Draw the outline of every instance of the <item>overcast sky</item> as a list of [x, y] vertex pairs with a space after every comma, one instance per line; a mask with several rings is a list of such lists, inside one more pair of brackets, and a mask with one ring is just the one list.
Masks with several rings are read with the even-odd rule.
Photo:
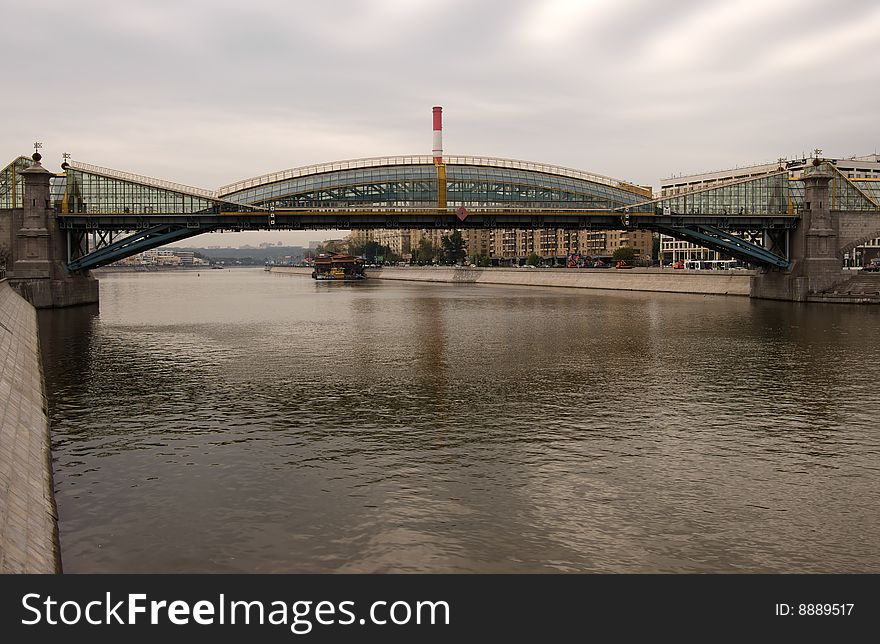
[[[4, 119], [0, 139], [0, 167], [41, 140], [47, 168], [57, 170], [65, 150], [76, 160], [208, 188], [271, 171], [332, 160], [392, 154], [431, 154], [431, 106], [444, 106], [444, 152], [524, 159], [572, 167], [659, 188], [660, 178], [798, 156], [818, 146], [829, 156], [867, 155], [880, 149], [880, 1], [766, 0], [648, 2], [639, 0], [432, 0], [326, 0], [311, 2], [149, 0], [50, 2], [26, 1], [4, 3], [2, 39]], [[297, 243], [328, 236], [325, 232], [201, 236], [194, 239], [203, 245], [281, 240]]]

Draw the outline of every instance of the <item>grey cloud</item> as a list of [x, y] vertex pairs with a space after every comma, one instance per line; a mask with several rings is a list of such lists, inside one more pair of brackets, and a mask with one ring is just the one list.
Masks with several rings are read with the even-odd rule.
[[0, 143], [0, 156], [8, 159], [28, 151], [34, 138], [43, 138], [49, 160], [66, 149], [82, 160], [206, 187], [273, 170], [327, 160], [396, 153], [426, 153], [430, 148], [430, 107], [445, 105], [446, 151], [521, 158], [576, 167], [655, 186], [668, 174], [766, 161], [819, 146], [843, 155], [877, 150], [876, 107], [880, 94], [875, 45], [863, 35], [878, 19], [876, 1], [720, 2], [691, 1], [670, 3], [624, 1], [592, 4], [592, 8], [546, 1], [417, 3], [400, 1], [299, 3], [279, 2], [81, 2], [52, 5], [16, 2], [4, 11], [11, 28], [0, 45], [7, 67], [7, 127]]

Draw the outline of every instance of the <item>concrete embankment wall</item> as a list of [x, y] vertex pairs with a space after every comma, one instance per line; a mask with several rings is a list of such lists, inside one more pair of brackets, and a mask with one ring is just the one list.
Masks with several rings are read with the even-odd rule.
[[49, 427], [42, 371], [36, 310], [12, 288], [6, 280], [0, 280], [0, 573], [51, 573], [60, 571], [60, 560], [57, 544], [57, 522], [53, 491]]
[[[748, 296], [752, 271], [695, 271], [664, 269], [590, 269], [466, 268], [444, 267], [388, 267], [381, 269], [367, 269], [368, 278], [395, 280], [431, 282], [464, 283], [577, 288]], [[311, 269], [291, 267], [273, 267], [272, 271], [307, 275], [311, 275]]]
[[36, 308], [59, 308], [99, 303], [99, 284], [97, 280], [89, 276], [61, 279], [13, 280], [14, 288]]

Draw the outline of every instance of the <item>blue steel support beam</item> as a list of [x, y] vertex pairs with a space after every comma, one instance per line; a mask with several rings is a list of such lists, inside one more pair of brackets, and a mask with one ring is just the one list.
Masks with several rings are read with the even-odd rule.
[[732, 247], [743, 248], [745, 252], [752, 255], [757, 258], [764, 257], [767, 263], [775, 267], [787, 270], [791, 268], [792, 262], [787, 258], [772, 252], [763, 246], [759, 246], [711, 225], [697, 225], [695, 228], [712, 236], [724, 241]]
[[215, 229], [211, 227], [198, 227], [194, 228], [168, 224], [156, 226], [140, 231], [81, 257], [72, 260], [68, 265], [68, 271], [84, 270], [99, 267], [166, 244], [188, 238]]
[[694, 225], [685, 227], [657, 227], [658, 231], [684, 241], [688, 241], [738, 258], [748, 262], [785, 270], [789, 270], [792, 264], [789, 260], [773, 253], [762, 247], [730, 234], [715, 227], [706, 225]]
[[776, 254], [764, 247], [754, 244], [711, 225], [698, 225], [693, 227], [698, 231], [718, 240], [718, 243], [731, 250], [738, 250], [757, 261], [776, 268], [787, 270], [791, 268], [792, 262], [787, 258]]

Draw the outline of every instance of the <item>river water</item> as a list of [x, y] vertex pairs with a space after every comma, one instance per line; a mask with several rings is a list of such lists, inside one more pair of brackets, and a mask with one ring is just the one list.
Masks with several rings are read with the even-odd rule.
[[317, 283], [306, 277], [245, 270], [101, 275], [101, 306], [40, 312], [50, 413], [62, 559], [66, 572], [550, 572], [880, 572], [880, 309], [751, 301], [747, 298], [406, 282]]

